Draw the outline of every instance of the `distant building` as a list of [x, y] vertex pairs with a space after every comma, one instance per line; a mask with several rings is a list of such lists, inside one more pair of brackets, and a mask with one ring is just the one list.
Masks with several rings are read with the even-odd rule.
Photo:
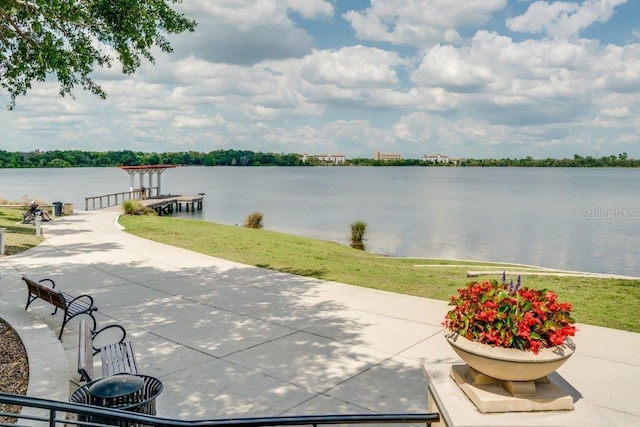
[[378, 149], [377, 148], [374, 152], [374, 161], [384, 161], [397, 160], [401, 160], [401, 155], [398, 153], [390, 153], [386, 154], [384, 153], [380, 153]]
[[451, 163], [452, 164], [457, 165], [464, 161], [464, 158], [452, 158], [448, 156], [439, 154], [433, 155], [423, 155], [422, 160], [426, 162], [438, 163], [443, 164], [447, 164]]
[[303, 154], [302, 161], [306, 162], [308, 158], [312, 157], [320, 161], [329, 163], [340, 164], [345, 162], [345, 156], [341, 154], [327, 154], [313, 155]]
[[44, 153], [37, 149], [36, 150], [29, 152], [19, 152], [19, 154], [21, 154], [24, 161], [26, 161], [34, 155], [38, 155]]
[[439, 154], [436, 154], [432, 155], [423, 155], [422, 160], [425, 161], [435, 163], [439, 163], [448, 164], [450, 160], [448, 156]]

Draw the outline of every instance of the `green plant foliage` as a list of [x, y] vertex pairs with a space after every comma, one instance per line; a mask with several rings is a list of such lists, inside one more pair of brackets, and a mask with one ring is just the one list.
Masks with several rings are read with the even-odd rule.
[[[170, 8], [181, 0], [79, 0], [73, 1], [51, 0], [2, 0], [0, 4], [0, 71], [0, 86], [9, 92], [11, 100], [8, 108], [14, 108], [16, 98], [27, 93], [33, 81], [43, 81], [52, 74], [60, 81], [60, 95], [70, 94], [77, 84], [101, 98], [107, 97], [105, 91], [91, 79], [91, 74], [96, 66], [110, 67], [116, 58], [121, 65], [123, 73], [130, 74], [135, 72], [141, 64], [141, 57], [153, 63], [152, 49], [157, 48], [164, 52], [171, 52], [172, 48], [164, 35], [193, 31], [195, 23]], [[116, 52], [117, 58], [110, 57], [110, 50]]]
[[367, 226], [366, 222], [358, 220], [351, 224], [351, 247], [357, 249], [364, 250], [365, 249], [363, 241]]
[[253, 212], [247, 216], [243, 225], [244, 227], [249, 228], [258, 229], [263, 228], [263, 214], [259, 212]]
[[137, 200], [133, 199], [131, 200], [126, 200], [122, 202], [122, 207], [125, 214], [130, 215], [157, 215], [154, 209], [145, 206]]

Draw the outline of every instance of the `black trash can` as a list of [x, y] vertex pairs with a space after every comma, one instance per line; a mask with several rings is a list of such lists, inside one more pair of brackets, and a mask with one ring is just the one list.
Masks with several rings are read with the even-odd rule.
[[63, 203], [58, 201], [52, 203], [54, 209], [55, 215], [56, 216], [60, 216], [62, 215], [62, 211]]
[[[156, 378], [143, 375], [117, 374], [112, 376], [93, 381], [77, 389], [71, 396], [70, 402], [86, 404], [101, 407], [117, 409], [149, 415], [156, 415], [156, 407], [155, 400], [162, 391], [163, 387], [161, 382]], [[138, 424], [108, 419], [104, 417], [80, 415], [78, 421], [86, 421], [105, 424], [132, 427]]]

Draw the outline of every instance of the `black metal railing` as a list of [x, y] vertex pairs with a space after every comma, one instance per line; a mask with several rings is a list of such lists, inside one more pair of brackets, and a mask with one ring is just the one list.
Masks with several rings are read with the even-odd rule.
[[21, 406], [23, 409], [20, 413], [0, 411], [0, 415], [16, 419], [16, 424], [0, 423], [0, 426], [30, 426], [47, 425], [51, 427], [68, 425], [99, 426], [114, 425], [172, 427], [184, 426], [203, 427], [250, 427], [273, 426], [309, 426], [347, 424], [379, 424], [396, 423], [411, 424], [424, 423], [428, 426], [441, 420], [438, 413], [378, 414], [319, 415], [240, 418], [231, 418], [204, 420], [181, 420], [158, 417], [119, 410], [17, 395], [0, 393], [0, 404]]

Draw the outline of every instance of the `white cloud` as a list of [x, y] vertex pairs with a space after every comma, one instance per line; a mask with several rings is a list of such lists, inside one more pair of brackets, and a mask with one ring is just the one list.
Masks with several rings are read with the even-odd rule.
[[362, 153], [367, 157], [372, 157], [375, 149], [378, 145], [382, 145], [391, 147], [395, 142], [387, 129], [376, 126], [367, 120], [336, 120], [326, 125], [322, 130], [326, 140], [334, 142], [332, 151], [338, 151], [342, 153], [348, 153], [355, 147], [361, 147]]
[[183, 13], [196, 18], [198, 25], [194, 33], [188, 33], [175, 37], [176, 55], [194, 55], [209, 61], [243, 65], [252, 65], [267, 59], [284, 59], [294, 57], [302, 57], [313, 49], [313, 41], [305, 31], [295, 26], [288, 15], [291, 10], [297, 12], [307, 19], [322, 19], [331, 17], [334, 12], [332, 3], [322, 0], [311, 0], [303, 2], [295, 2], [291, 0], [224, 0], [220, 1], [190, 0], [182, 4], [180, 8]]
[[201, 114], [191, 116], [181, 115], [173, 117], [171, 126], [177, 128], [188, 128], [195, 129], [210, 128], [215, 126], [224, 125], [226, 121], [219, 115], [211, 117]]
[[640, 43], [629, 45], [622, 47], [609, 45], [603, 53], [600, 59], [600, 63], [595, 66], [599, 73], [598, 81], [603, 88], [617, 92], [629, 92], [640, 93]]
[[628, 118], [632, 117], [631, 112], [628, 107], [618, 107], [614, 108], [604, 109], [600, 111], [600, 115], [605, 117], [618, 118]]
[[334, 8], [331, 2], [323, 0], [307, 0], [303, 1], [297, 0], [289, 0], [288, 5], [289, 8], [301, 14], [306, 19], [328, 18], [334, 15]]
[[429, 87], [418, 87], [410, 89], [409, 96], [414, 99], [414, 104], [419, 110], [423, 110], [435, 112], [444, 112], [455, 109], [460, 107], [460, 95], [447, 91], [440, 87], [431, 88]]
[[203, 0], [191, 0], [182, 3], [180, 8], [186, 15], [196, 17], [199, 22], [204, 18], [213, 17], [239, 29], [245, 31], [255, 26], [284, 24], [288, 22], [286, 12], [288, 5], [288, 0], [275, 1], [271, 0], [219, 0], [215, 1]]
[[404, 63], [397, 53], [374, 48], [370, 48], [359, 45], [357, 46], [346, 47], [333, 51], [317, 51], [301, 60], [300, 69], [301, 77], [314, 84], [332, 84], [339, 87], [368, 87], [391, 86], [398, 84], [398, 78], [394, 67]]
[[149, 125], [153, 125], [159, 123], [163, 123], [172, 118], [172, 112], [166, 110], [148, 109], [149, 110], [144, 110], [138, 113], [133, 113], [129, 115], [131, 121], [134, 122], [143, 123]]
[[402, 117], [400, 121], [393, 126], [392, 131], [394, 137], [399, 140], [408, 142], [419, 143], [430, 143], [434, 134], [432, 126], [433, 122], [427, 114], [419, 113], [413, 113], [403, 117]]
[[493, 82], [495, 78], [491, 69], [486, 66], [479, 64], [474, 64], [470, 61], [465, 60], [460, 56], [465, 53], [452, 46], [436, 46], [429, 50], [424, 57], [419, 67], [412, 75], [412, 81], [422, 85], [442, 87], [452, 92], [474, 92], [479, 91]]
[[615, 8], [628, 0], [585, 0], [580, 4], [573, 2], [559, 1], [553, 2], [537, 1], [530, 5], [526, 13], [507, 20], [507, 27], [513, 31], [539, 34], [543, 33], [555, 38], [569, 38], [578, 36], [582, 30], [597, 22], [607, 22], [613, 14]]
[[352, 25], [359, 39], [391, 42], [397, 44], [408, 44], [420, 47], [428, 47], [443, 42], [449, 43], [456, 42], [461, 39], [457, 29], [463, 26], [476, 25], [486, 22], [494, 12], [505, 9], [507, 0], [372, 0], [369, 8], [361, 11], [351, 10], [342, 16]]

